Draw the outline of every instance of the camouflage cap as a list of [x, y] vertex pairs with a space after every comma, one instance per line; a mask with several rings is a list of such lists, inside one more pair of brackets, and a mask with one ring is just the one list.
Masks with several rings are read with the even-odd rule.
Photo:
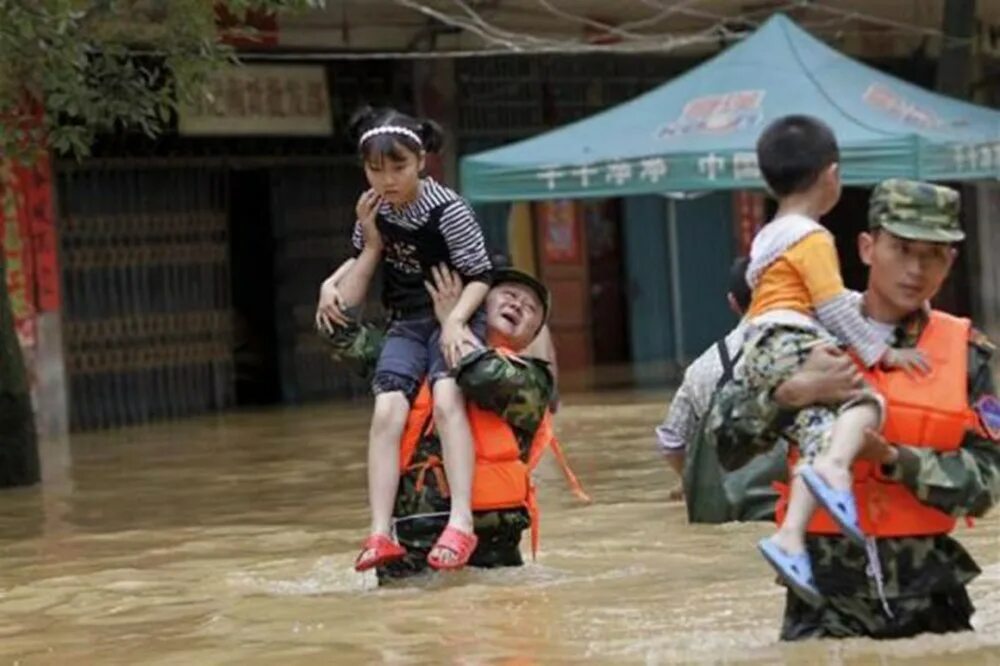
[[551, 298], [549, 290], [538, 280], [529, 274], [514, 268], [508, 267], [503, 267], [495, 270], [493, 274], [493, 284], [498, 285], [504, 283], [517, 283], [528, 287], [537, 295], [542, 305], [543, 313], [543, 323], [547, 321], [551, 306]]
[[959, 224], [960, 197], [956, 190], [926, 182], [898, 179], [890, 179], [882, 182], [872, 191], [869, 207], [869, 225], [871, 229], [881, 228], [904, 239], [941, 243], [952, 243], [964, 240], [965, 236]]

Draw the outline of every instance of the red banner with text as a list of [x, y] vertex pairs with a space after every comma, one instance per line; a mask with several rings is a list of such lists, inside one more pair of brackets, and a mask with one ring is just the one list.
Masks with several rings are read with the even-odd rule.
[[6, 263], [6, 287], [10, 296], [15, 324], [21, 345], [29, 359], [37, 344], [36, 319], [38, 313], [58, 310], [60, 303], [59, 275], [52, 194], [51, 167], [47, 156], [43, 156], [30, 166], [16, 165], [8, 160], [0, 163], [0, 243]]

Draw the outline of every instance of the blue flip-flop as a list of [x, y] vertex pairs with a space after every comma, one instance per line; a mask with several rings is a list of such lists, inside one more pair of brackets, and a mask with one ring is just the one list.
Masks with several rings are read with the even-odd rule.
[[804, 552], [794, 555], [789, 554], [768, 537], [759, 541], [757, 545], [760, 552], [776, 572], [781, 580], [802, 599], [814, 607], [818, 607], [824, 604], [824, 597], [816, 586], [808, 554]]
[[803, 480], [820, 505], [827, 511], [838, 525], [846, 537], [860, 546], [865, 546], [865, 536], [860, 527], [855, 498], [852, 490], [835, 490], [809, 465], [805, 465], [798, 471]]

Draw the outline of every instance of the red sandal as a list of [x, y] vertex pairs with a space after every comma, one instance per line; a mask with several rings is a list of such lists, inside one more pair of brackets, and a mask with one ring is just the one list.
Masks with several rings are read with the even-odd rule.
[[403, 558], [407, 553], [406, 549], [383, 534], [372, 534], [362, 543], [362, 549], [357, 558], [354, 567], [356, 572], [363, 572], [376, 567], [380, 567]]
[[[465, 566], [474, 552], [478, 542], [478, 537], [474, 534], [465, 532], [449, 526], [444, 530], [432, 549], [431, 554], [427, 559], [428, 565], [436, 570], [456, 570]], [[450, 561], [444, 561], [434, 555], [434, 550], [445, 550], [453, 554], [454, 558]]]

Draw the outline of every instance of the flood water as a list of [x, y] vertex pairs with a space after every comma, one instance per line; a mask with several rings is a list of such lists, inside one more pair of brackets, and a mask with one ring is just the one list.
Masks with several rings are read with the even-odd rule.
[[367, 405], [329, 405], [224, 416], [72, 438], [69, 465], [41, 487], [0, 493], [0, 662], [26, 664], [534, 664], [607, 663], [1000, 664], [1000, 512], [958, 534], [985, 571], [971, 586], [977, 633], [887, 642], [860, 640], [780, 644], [777, 639], [784, 593], [752, 546], [770, 528], [763, 524], [689, 527], [681, 504], [666, 501], [676, 480], [653, 451], [652, 428], [663, 415], [666, 394], [632, 392], [570, 397], [556, 422], [568, 455], [595, 502], [581, 506], [566, 489], [553, 462], [541, 465], [542, 545], [538, 560], [520, 569], [458, 572], [376, 590], [373, 575], [357, 575], [350, 568], [366, 526], [364, 453], [368, 416]]

